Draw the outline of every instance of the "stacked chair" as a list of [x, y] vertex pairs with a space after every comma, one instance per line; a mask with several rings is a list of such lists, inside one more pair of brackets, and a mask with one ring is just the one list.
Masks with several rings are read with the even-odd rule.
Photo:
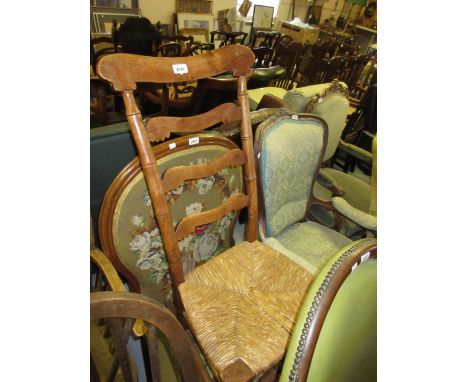
[[[368, 216], [370, 203], [371, 186], [363, 180], [332, 167], [333, 163], [337, 163], [334, 159], [338, 151], [342, 152], [372, 166], [372, 154], [365, 150], [351, 143], [345, 142], [341, 138], [345, 129], [349, 107], [349, 94], [347, 85], [334, 79], [332, 82], [318, 85], [312, 85], [276, 94], [283, 95], [281, 99], [269, 93], [265, 94], [258, 104], [258, 108], [268, 107], [283, 108], [295, 113], [310, 113], [320, 116], [327, 122], [328, 130], [328, 140], [318, 177], [313, 189], [315, 197], [310, 208], [311, 217], [323, 224], [334, 228], [349, 237], [363, 234], [365, 230], [376, 231], [376, 221], [375, 217]], [[356, 223], [356, 216], [361, 214], [355, 210], [351, 217], [352, 209], [345, 205], [345, 203], [355, 207], [364, 214], [358, 219], [362, 224]], [[272, 88], [266, 88], [266, 92], [274, 92], [269, 89], [277, 90]]]
[[[195, 57], [186, 57], [187, 72], [175, 75], [173, 66], [181, 63], [180, 59], [119, 55], [105, 56], [98, 64], [98, 75], [111, 83], [116, 91], [120, 91], [125, 102], [128, 118], [136, 143], [158, 226], [135, 237], [133, 248], [139, 250], [137, 263], [144, 268], [155, 266], [160, 271], [169, 270], [175, 311], [180, 322], [189, 326], [201, 348], [213, 373], [220, 379], [228, 381], [243, 375], [245, 380], [267, 373], [276, 366], [283, 356], [298, 307], [313, 275], [284, 256], [257, 241], [257, 198], [252, 139], [246, 82], [251, 69], [254, 57], [249, 48], [238, 45], [233, 45]], [[136, 82], [161, 82], [192, 81], [222, 73], [230, 70], [238, 80], [238, 105], [225, 104], [199, 116], [184, 118], [158, 117], [149, 120], [145, 128], [133, 98]], [[187, 166], [178, 166], [165, 170], [163, 179], [150, 143], [164, 139], [173, 131], [192, 133], [221, 122], [228, 123], [241, 120], [242, 149], [231, 150], [215, 159]], [[186, 203], [185, 217], [178, 222], [173, 220], [169, 207], [171, 195], [176, 195], [185, 187], [194, 183], [198, 193], [214, 187], [224, 195], [222, 203], [214, 208], [202, 203]], [[235, 218], [230, 213], [247, 207], [246, 241], [227, 250], [207, 261], [216, 250], [219, 240], [207, 225], [216, 223], [216, 233]], [[221, 185], [231, 180], [222, 172], [224, 167], [243, 167], [244, 188], [227, 190]], [[182, 254], [193, 254], [193, 262], [203, 263], [184, 275]], [[164, 148], [182, 154], [181, 143], [169, 146], [172, 142], [160, 144]], [[188, 149], [198, 144], [199, 138], [190, 136], [185, 138]], [[223, 177], [223, 182], [215, 186], [216, 176]], [[161, 258], [161, 246], [164, 250], [167, 266]], [[139, 224], [142, 219], [136, 218], [131, 222]], [[158, 279], [160, 272], [155, 272], [154, 278]]]
[[[341, 249], [327, 263], [309, 288], [299, 311], [279, 378], [280, 382], [306, 380], [308, 375], [315, 381], [332, 381], [343, 382], [354, 381], [371, 382], [376, 380], [376, 343], [376, 302], [377, 248], [375, 239], [364, 239], [353, 243]], [[145, 366], [146, 379], [156, 381], [211, 381], [213, 377], [206, 369], [200, 354], [196, 350], [193, 343], [173, 314], [158, 302], [143, 295], [124, 291], [116, 272], [103, 254], [98, 251], [92, 251], [92, 258], [112, 281], [112, 291], [97, 291], [90, 295], [90, 313], [92, 322], [107, 321], [111, 329], [114, 352], [113, 368], [108, 375], [103, 375], [104, 370], [97, 368], [92, 355], [91, 360], [91, 381], [114, 380], [114, 376], [127, 381], [137, 381], [136, 363], [126, 343], [130, 333], [145, 340], [148, 350], [148, 361]], [[268, 380], [273, 380], [274, 376], [270, 375]]]
[[[355, 243], [360, 250], [370, 243], [361, 246], [336, 232], [306, 220], [312, 187], [326, 147], [327, 133], [326, 122], [319, 117], [291, 115], [283, 111], [262, 123], [259, 128], [264, 147], [273, 149], [267, 154], [259, 150], [261, 163], [254, 161], [254, 151], [247, 90], [247, 78], [251, 73], [254, 56], [249, 48], [239, 45], [232, 45], [198, 56], [179, 58], [159, 58], [120, 54], [103, 57], [97, 65], [97, 74], [123, 96], [128, 119], [139, 154], [139, 165], [136, 160], [121, 173], [119, 196], [110, 189], [101, 213], [99, 227], [103, 249], [129, 283], [130, 289], [160, 300], [173, 310], [181, 326], [189, 328], [208, 366], [208, 373], [217, 380], [228, 381], [269, 380], [274, 378], [287, 347], [302, 300], [311, 283], [337, 252]], [[238, 104], [226, 103], [199, 115], [188, 117], [155, 117], [144, 123], [133, 96], [138, 82], [172, 83], [193, 81], [217, 75], [229, 71], [237, 80]], [[297, 189], [289, 196], [290, 187], [284, 188], [284, 174], [278, 179], [260, 165], [279, 153], [274, 150], [285, 142], [274, 143], [277, 133], [292, 133], [295, 140], [313, 139], [298, 152], [300, 159], [307, 159], [306, 177], [298, 180]], [[133, 299], [126, 292], [114, 299], [122, 309], [113, 308], [112, 317], [122, 316], [142, 319], [150, 324], [156, 324], [149, 313], [158, 311], [153, 302], [145, 298]], [[221, 123], [228, 124], [240, 122], [241, 148], [216, 134], [199, 134], [201, 130]], [[186, 353], [177, 352], [187, 363], [193, 380], [205, 380], [207, 373], [202, 370], [201, 363], [193, 359], [195, 351], [185, 343]], [[232, 240], [233, 226], [241, 209], [247, 210], [245, 241], [235, 245]], [[92, 317], [103, 317], [109, 313], [112, 295], [100, 295], [91, 301], [107, 312]], [[314, 250], [302, 252], [289, 244], [294, 238], [282, 239], [283, 230], [302, 240], [300, 247], [312, 246]], [[112, 254], [112, 246], [128, 247], [126, 259]], [[258, 217], [257, 186], [260, 191], [260, 238], [264, 243], [257, 241]], [[169, 137], [171, 133], [180, 134], [180, 138], [152, 145]], [[269, 182], [270, 176], [273, 181], [267, 193], [265, 180]], [[119, 220], [126, 221], [126, 227], [118, 225]], [[293, 163], [289, 163], [297, 174], [299, 170]], [[179, 344], [184, 342], [177, 333]], [[167, 334], [167, 327], [160, 329]]]

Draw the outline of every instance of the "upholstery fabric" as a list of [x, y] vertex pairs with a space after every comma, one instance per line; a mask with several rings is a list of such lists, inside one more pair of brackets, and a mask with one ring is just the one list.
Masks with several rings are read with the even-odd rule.
[[348, 143], [347, 143], [340, 139], [339, 146], [340, 149], [356, 158], [370, 164], [371, 162], [372, 164], [372, 154], [370, 153], [366, 150], [358, 146]]
[[261, 157], [262, 167], [263, 190], [266, 214], [266, 224], [267, 236], [276, 236], [286, 227], [302, 219], [305, 215], [312, 181], [312, 175], [315, 171], [322, 147], [323, 137], [323, 128], [318, 122], [294, 120], [282, 120], [266, 132], [263, 141]]
[[361, 227], [372, 230], [377, 230], [377, 221], [376, 217], [362, 211], [356, 208], [351, 205], [344, 199], [340, 197], [333, 197], [332, 202], [333, 206], [341, 213], [348, 218], [359, 224]]
[[[370, 192], [371, 186], [362, 180], [350, 174], [345, 173], [335, 169], [327, 168], [322, 168], [321, 171], [322, 171], [335, 179], [338, 184], [345, 190], [344, 199], [353, 206], [365, 212], [369, 212], [370, 200]], [[314, 187], [314, 195], [316, 195], [315, 190], [317, 183]], [[346, 190], [353, 190], [348, 192]], [[331, 199], [331, 192], [330, 197]]]
[[[377, 259], [370, 258], [359, 265], [344, 281], [333, 300], [321, 329], [308, 374], [307, 381], [328, 382], [369, 381], [376, 381], [376, 370], [377, 288]], [[352, 247], [369, 244], [376, 239], [365, 239], [353, 243], [343, 248], [330, 258], [313, 282], [305, 297], [300, 311], [296, 319], [296, 325], [292, 334], [279, 381], [286, 382], [290, 379], [297, 355], [297, 349], [305, 330], [309, 327], [310, 323], [309, 313], [313, 306], [324, 292], [323, 285], [330, 276], [338, 259]]]
[[342, 133], [345, 128], [349, 104], [349, 100], [344, 96], [340, 94], [333, 94], [333, 93], [324, 97], [323, 100], [312, 104], [309, 101], [305, 108], [304, 112], [315, 114], [323, 118], [327, 122], [328, 128], [328, 141], [326, 150], [324, 156], [323, 161], [329, 160], [335, 152], [338, 146]]
[[[274, 237], [281, 245], [281, 246], [305, 259], [318, 270], [322, 268], [328, 260], [337, 251], [346, 245], [352, 242], [350, 239], [331, 229], [315, 222], [307, 221], [308, 222], [297, 223], [290, 226], [285, 229], [278, 235]], [[287, 256], [289, 254], [281, 252], [281, 247], [275, 245], [274, 241], [267, 239], [265, 244], [270, 246]]]
[[[143, 174], [141, 172], [128, 183], [119, 198], [113, 215], [112, 232], [115, 248], [121, 261], [138, 279], [143, 293], [163, 303], [170, 292], [170, 278], [168, 272], [168, 266], [157, 224]], [[216, 175], [201, 179], [187, 181], [181, 186], [167, 193], [166, 197], [169, 203], [174, 226], [187, 215], [214, 208], [231, 195], [243, 190], [242, 168], [238, 167], [224, 169]], [[194, 233], [178, 243], [182, 258], [184, 274], [190, 272], [194, 267], [203, 263], [231, 246], [230, 240], [235, 222], [235, 214], [231, 213], [221, 219], [210, 224], [198, 227]], [[158, 166], [161, 173], [170, 167], [208, 162], [226, 153], [229, 149], [213, 145], [203, 145], [173, 153], [158, 160]]]
[[307, 86], [299, 88], [286, 92], [282, 98], [288, 105], [291, 112], [301, 113], [306, 112], [306, 106], [309, 101], [309, 99], [319, 93], [322, 93], [325, 89], [329, 87], [330, 83], [320, 84]]

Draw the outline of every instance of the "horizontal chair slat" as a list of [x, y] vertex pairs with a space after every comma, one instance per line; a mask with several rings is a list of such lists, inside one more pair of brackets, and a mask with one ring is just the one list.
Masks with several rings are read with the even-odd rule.
[[220, 122], [226, 124], [241, 120], [241, 111], [234, 103], [226, 103], [216, 107], [208, 112], [194, 116], [188, 117], [155, 117], [150, 119], [146, 127], [149, 139], [153, 142], [157, 142], [169, 137], [171, 132], [183, 132], [188, 133], [200, 131], [212, 126]]
[[164, 194], [178, 187], [183, 184], [185, 180], [198, 179], [204, 178], [215, 174], [224, 168], [242, 165], [246, 162], [246, 155], [241, 149], [234, 149], [222, 155], [222, 156], [207, 163], [188, 166], [179, 166], [168, 169], [164, 174], [163, 181], [163, 186]]
[[176, 237], [178, 241], [182, 240], [186, 237], [194, 232], [196, 227], [211, 223], [225, 216], [232, 211], [237, 211], [247, 206], [249, 200], [248, 196], [242, 193], [239, 193], [232, 196], [216, 208], [203, 212], [185, 217], [181, 220], [176, 229]]
[[247, 47], [239, 45], [231, 45], [192, 57], [154, 57], [121, 53], [113, 54], [102, 57], [97, 64], [97, 73], [103, 79], [112, 83], [115, 91], [130, 91], [136, 89], [136, 83], [141, 82], [169, 83], [191, 81], [213, 76], [232, 70], [234, 76], [249, 76], [252, 71], [251, 66], [255, 58], [251, 50]]

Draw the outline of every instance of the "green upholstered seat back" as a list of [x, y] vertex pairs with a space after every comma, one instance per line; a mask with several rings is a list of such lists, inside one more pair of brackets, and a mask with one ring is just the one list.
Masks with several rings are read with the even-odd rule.
[[327, 148], [323, 160], [325, 161], [331, 158], [336, 150], [340, 137], [345, 126], [349, 105], [347, 86], [345, 83], [334, 80], [333, 82], [302, 87], [289, 91], [284, 95], [283, 99], [286, 103], [289, 111], [299, 113], [310, 113], [315, 114], [321, 117], [327, 122], [328, 128], [328, 139]]
[[259, 158], [261, 182], [260, 190], [263, 195], [265, 214], [261, 219], [261, 224], [265, 224], [266, 236], [275, 236], [288, 226], [302, 219], [306, 212], [311, 190], [312, 181], [318, 167], [321, 162], [326, 134], [326, 123], [322, 120], [313, 116], [298, 116], [283, 112], [266, 120], [258, 127], [256, 137], [260, 158]]
[[[291, 379], [299, 370], [308, 372], [307, 381], [320, 382], [369, 382], [377, 380], [377, 258], [369, 257], [370, 253], [366, 249], [352, 253], [354, 248], [361, 246], [376, 245], [375, 239], [364, 239], [352, 243], [333, 256], [312, 284], [303, 302], [289, 346], [281, 375], [280, 381], [284, 382], [297, 379]], [[327, 312], [321, 328], [316, 326], [320, 309], [324, 308], [326, 296], [332, 288], [330, 281], [337, 276], [346, 261], [346, 253], [348, 253], [348, 274], [342, 283]], [[306, 338], [312, 338], [318, 336], [310, 365], [307, 365], [304, 354], [311, 348], [312, 340], [307, 344]]]
[[[151, 297], [163, 303], [171, 289], [167, 262], [153, 209], [139, 161], [135, 160], [121, 171], [110, 187], [106, 195], [100, 217], [99, 232], [104, 251], [111, 259], [117, 269], [128, 279], [132, 290], [141, 289], [141, 293]], [[169, 204], [174, 226], [187, 215], [211, 209], [219, 205], [232, 194], [243, 191], [242, 167], [225, 168], [215, 175], [202, 179], [185, 181], [183, 185], [167, 193], [166, 197]], [[228, 248], [232, 245], [232, 234], [236, 219], [236, 214], [232, 212], [223, 218], [210, 224], [198, 227], [195, 232], [178, 243], [181, 253], [184, 273], [190, 272], [195, 266], [199, 265]], [[207, 134], [199, 137], [200, 143], [190, 147], [187, 142], [193, 136], [188, 136], [165, 142], [155, 148], [158, 167], [161, 174], [170, 167], [208, 162], [237, 147], [230, 141], [222, 137]], [[176, 143], [175, 150], [169, 148], [171, 143]]]
[[345, 127], [348, 112], [349, 104], [348, 96], [340, 92], [329, 92], [326, 96], [320, 97], [316, 100], [310, 100], [306, 107], [305, 112], [315, 114], [323, 118], [327, 122], [328, 128], [328, 142], [323, 161], [326, 161], [330, 159], [336, 151], [340, 138]]
[[310, 99], [312, 97], [323, 92], [323, 91], [329, 87], [330, 83], [320, 84], [307, 86], [288, 91], [284, 94], [283, 99], [288, 106], [288, 108], [291, 112], [302, 113], [306, 111], [306, 106]]

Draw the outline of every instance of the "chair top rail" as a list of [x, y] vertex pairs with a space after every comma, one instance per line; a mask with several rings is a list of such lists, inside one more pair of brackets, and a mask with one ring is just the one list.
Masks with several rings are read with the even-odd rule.
[[105, 56], [98, 62], [97, 69], [98, 76], [112, 84], [115, 91], [132, 91], [136, 89], [136, 83], [141, 82], [169, 83], [189, 81], [193, 81], [231, 71], [235, 77], [250, 75], [252, 71], [251, 67], [256, 57], [248, 47], [239, 45], [234, 45], [207, 52], [198, 56], [178, 57], [154, 57], [121, 53]]

